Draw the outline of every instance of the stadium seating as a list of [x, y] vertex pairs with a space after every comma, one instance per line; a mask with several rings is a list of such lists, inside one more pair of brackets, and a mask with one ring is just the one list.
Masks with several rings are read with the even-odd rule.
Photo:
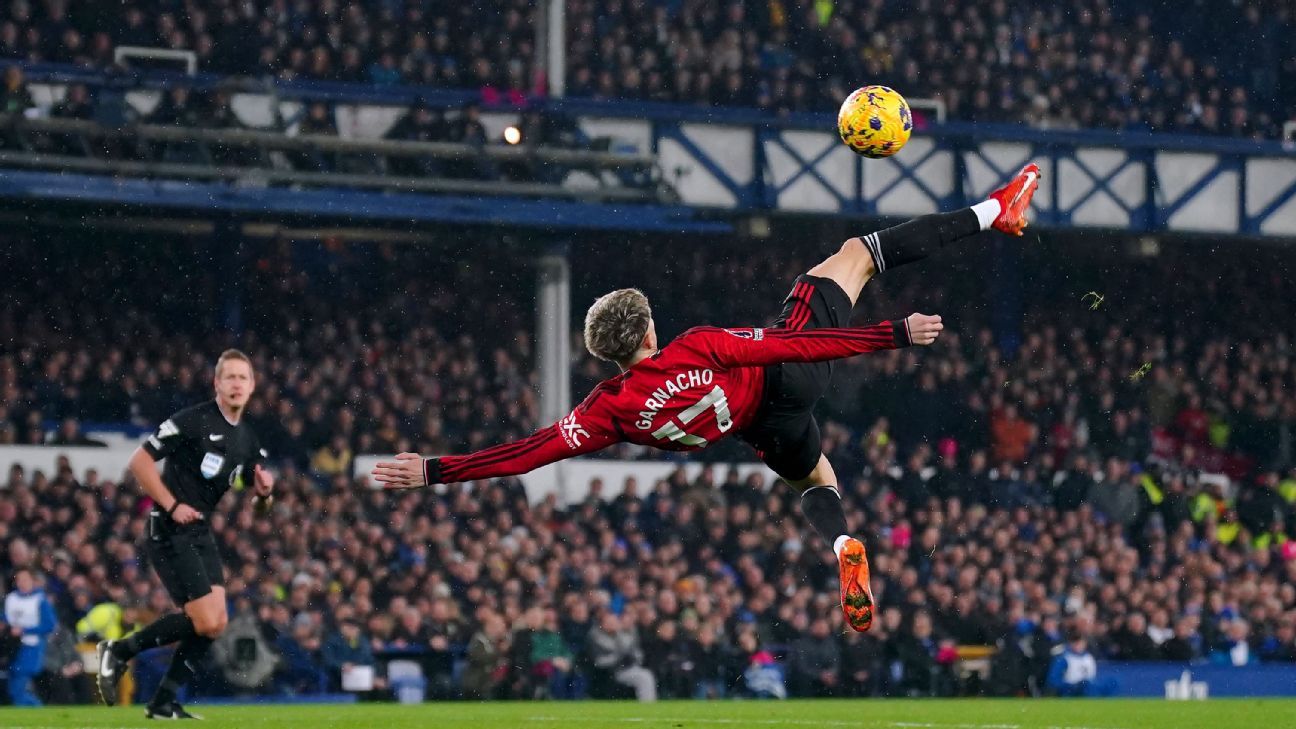
[[[1039, 692], [1064, 625], [1083, 627], [1099, 656], [1132, 660], [1296, 661], [1296, 476], [1291, 452], [1296, 416], [1289, 336], [1270, 325], [1293, 318], [1289, 253], [1249, 247], [1255, 265], [1224, 269], [1200, 264], [1211, 251], [1187, 245], [1153, 258], [1087, 254], [1039, 241], [1019, 253], [1017, 274], [986, 264], [987, 245], [972, 241], [961, 254], [884, 275], [867, 289], [857, 316], [876, 320], [916, 310], [939, 312], [951, 323], [948, 341], [930, 350], [870, 355], [840, 366], [825, 411], [825, 447], [842, 477], [851, 524], [868, 537], [882, 616], [869, 635], [842, 634], [829, 550], [805, 527], [791, 491], [713, 467], [698, 478], [598, 485], [581, 504], [529, 503], [514, 479], [390, 497], [358, 486], [348, 464], [352, 452], [463, 450], [517, 436], [535, 425], [528, 313], [532, 278], [525, 258], [507, 252], [447, 258], [441, 249], [275, 240], [235, 253], [255, 273], [235, 286], [222, 275], [229, 254], [216, 236], [199, 246], [103, 235], [92, 249], [58, 236], [11, 233], [0, 260], [29, 284], [0, 291], [1, 441], [78, 443], [83, 423], [149, 424], [203, 395], [215, 330], [239, 331], [262, 376], [252, 420], [266, 432], [282, 472], [280, 495], [269, 519], [255, 519], [250, 501], [230, 496], [230, 510], [217, 518], [235, 612], [282, 661], [259, 691], [312, 694], [343, 689], [342, 662], [374, 661], [379, 694], [420, 685], [430, 698], [620, 695], [593, 667], [591, 638], [606, 607], [633, 625], [662, 695], [910, 695]], [[42, 571], [67, 631], [102, 629], [82, 620], [95, 605], [120, 604], [128, 627], [168, 605], [130, 536], [144, 533], [136, 486], [66, 468], [50, 473], [9, 472], [0, 501], [0, 575], [27, 564]], [[642, 267], [656, 242], [630, 240], [613, 256], [573, 257], [576, 302], [628, 283], [648, 291], [665, 336], [696, 323], [762, 324], [772, 315], [792, 276], [822, 253], [806, 241], [721, 241]], [[997, 646], [988, 685], [959, 670], [959, 646]], [[388, 661], [413, 659], [425, 678], [391, 687], [382, 676]], [[358, 621], [369, 651], [352, 657], [339, 631]], [[578, 389], [607, 373], [588, 361], [577, 364]], [[197, 688], [211, 694], [234, 690], [220, 679]], [[751, 459], [738, 445], [716, 458]], [[111, 271], [114, 287], [87, 271]]]
[[[1284, 121], [1296, 118], [1296, 69], [1291, 4], [1276, 0], [1223, 4], [1196, 0], [1189, 11], [1153, 9], [1125, 0], [1074, 0], [1063, 5], [1020, 0], [989, 3], [910, 0], [906, 2], [777, 0], [769, 3], [573, 1], [567, 7], [569, 50], [567, 89], [572, 96], [756, 107], [779, 113], [833, 110], [853, 87], [866, 81], [893, 85], [912, 97], [937, 99], [955, 121], [1022, 122], [1053, 128], [1089, 127], [1276, 138]], [[0, 28], [0, 56], [31, 61], [55, 61], [102, 68], [112, 65], [115, 46], [140, 46], [192, 50], [203, 72], [361, 83], [382, 87], [405, 85], [482, 90], [484, 101], [519, 102], [543, 85], [533, 65], [535, 5], [517, 0], [493, 5], [490, 13], [469, 5], [446, 7], [429, 3], [234, 3], [227, 0], [194, 0], [184, 3], [140, 1], [121, 9], [95, 5], [14, 2]]]

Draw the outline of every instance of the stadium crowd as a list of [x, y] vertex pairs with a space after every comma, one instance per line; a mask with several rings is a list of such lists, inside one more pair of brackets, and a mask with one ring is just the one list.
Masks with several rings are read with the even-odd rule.
[[[1028, 123], [1046, 127], [1166, 131], [1276, 139], [1284, 122], [1296, 118], [1296, 67], [1292, 7], [1281, 0], [1151, 6], [1126, 0], [953, 2], [864, 0], [744, 2], [573, 0], [567, 4], [568, 93], [573, 96], [751, 107], [777, 112], [830, 111], [862, 81], [890, 84], [912, 97], [938, 99], [955, 120]], [[538, 5], [520, 0], [497, 3], [488, 11], [471, 4], [411, 2], [235, 2], [231, 0], [137, 0], [120, 5], [14, 0], [0, 24], [0, 57], [108, 68], [114, 47], [124, 45], [193, 50], [203, 71], [372, 84], [481, 89], [485, 101], [518, 103], [544, 84], [533, 65]]]
[[[532, 272], [509, 251], [447, 267], [435, 248], [276, 242], [237, 254], [249, 270], [237, 289], [219, 262], [226, 251], [103, 243], [92, 252], [102, 280], [84, 275], [90, 252], [56, 239], [5, 247], [3, 264], [31, 275], [30, 286], [1, 290], [0, 373], [5, 441], [78, 443], [78, 421], [132, 421], [147, 428], [180, 406], [206, 398], [212, 332], [239, 324], [262, 379], [251, 416], [279, 463], [281, 487], [272, 515], [260, 520], [238, 496], [217, 519], [234, 617], [205, 692], [337, 691], [349, 666], [377, 665], [378, 691], [447, 697], [910, 695], [1066, 693], [1049, 670], [1061, 645], [1111, 658], [1217, 662], [1296, 661], [1296, 475], [1292, 455], [1296, 405], [1289, 339], [1269, 324], [1291, 319], [1290, 256], [1256, 248], [1246, 267], [1200, 267], [1201, 249], [1166, 250], [1153, 259], [1070, 255], [1043, 241], [986, 269], [978, 242], [917, 271], [892, 271], [867, 288], [858, 316], [881, 319], [917, 309], [943, 314], [951, 329], [936, 348], [865, 356], [840, 366], [825, 411], [825, 447], [842, 479], [851, 525], [868, 539], [881, 618], [869, 635], [843, 631], [829, 549], [805, 527], [790, 490], [715, 465], [693, 480], [680, 471], [659, 482], [594, 483], [581, 504], [528, 503], [519, 483], [510, 479], [393, 496], [365, 489], [350, 468], [354, 452], [457, 451], [517, 436], [535, 425], [526, 316]], [[59, 619], [39, 684], [46, 698], [85, 697], [75, 640], [127, 630], [168, 606], [138, 549], [146, 507], [132, 483], [64, 467], [52, 473], [8, 472], [0, 505], [0, 576], [34, 569]], [[653, 270], [633, 267], [659, 241], [628, 241], [594, 269], [575, 257], [578, 302], [617, 284], [638, 283], [652, 296], [663, 335], [699, 323], [760, 324], [817, 250], [790, 241], [761, 256], [745, 241], [678, 251]], [[957, 671], [958, 645], [996, 645], [988, 681]], [[423, 683], [383, 672], [401, 657], [421, 665]], [[147, 659], [136, 668], [142, 688], [158, 672]], [[996, 324], [1016, 314], [1023, 336]], [[578, 379], [606, 376], [581, 361]], [[473, 291], [471, 315], [455, 292]]]

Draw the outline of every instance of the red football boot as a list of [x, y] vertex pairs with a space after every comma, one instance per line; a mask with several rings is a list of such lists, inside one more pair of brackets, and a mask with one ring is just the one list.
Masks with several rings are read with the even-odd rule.
[[1028, 223], [1026, 215], [1033, 195], [1037, 188], [1040, 173], [1038, 165], [1032, 162], [1024, 166], [1014, 178], [1001, 188], [991, 193], [989, 197], [998, 200], [1001, 205], [1001, 211], [992, 224], [993, 228], [1007, 234], [1021, 236]]

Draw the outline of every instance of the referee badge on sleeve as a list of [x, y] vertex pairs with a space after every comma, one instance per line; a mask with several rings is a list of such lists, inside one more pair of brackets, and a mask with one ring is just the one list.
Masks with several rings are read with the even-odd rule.
[[203, 476], [208, 479], [214, 478], [220, 471], [223, 465], [224, 457], [218, 454], [209, 452], [205, 454], [200, 466], [200, 471]]

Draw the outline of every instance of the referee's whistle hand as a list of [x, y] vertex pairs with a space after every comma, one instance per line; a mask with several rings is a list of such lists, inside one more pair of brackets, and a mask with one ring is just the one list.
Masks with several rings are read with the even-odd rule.
[[270, 496], [273, 490], [274, 482], [274, 478], [272, 474], [258, 463], [254, 470], [255, 491], [258, 496], [265, 497]]
[[192, 507], [186, 504], [178, 504], [170, 517], [176, 522], [180, 524], [189, 524], [203, 519], [203, 515]]
[[403, 489], [418, 488], [426, 486], [423, 459], [418, 453], [407, 453], [396, 454], [394, 461], [376, 463], [371, 473], [372, 477], [386, 489]]

